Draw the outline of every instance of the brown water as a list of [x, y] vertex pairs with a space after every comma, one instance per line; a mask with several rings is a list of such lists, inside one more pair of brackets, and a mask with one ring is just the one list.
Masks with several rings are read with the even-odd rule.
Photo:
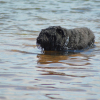
[[[100, 100], [100, 0], [0, 0], [0, 100]], [[57, 52], [43, 52], [36, 47], [36, 39], [41, 29], [52, 25], [59, 25], [66, 28], [85, 27], [83, 26], [90, 28], [94, 33], [96, 38], [95, 43], [96, 47], [92, 49], [79, 53], [74, 54], [70, 54]]]

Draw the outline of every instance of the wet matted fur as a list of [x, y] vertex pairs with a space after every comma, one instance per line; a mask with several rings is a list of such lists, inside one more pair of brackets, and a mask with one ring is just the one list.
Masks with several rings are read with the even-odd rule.
[[67, 29], [63, 28], [59, 26], [51, 26], [45, 29], [42, 29], [38, 37], [37, 38], [37, 46], [41, 47], [42, 49], [50, 51], [51, 50], [56, 51], [54, 50], [59, 51], [66, 49], [69, 50], [80, 50], [85, 49], [85, 48], [94, 46], [95, 37], [92, 31], [89, 29], [85, 27], [83, 28]]

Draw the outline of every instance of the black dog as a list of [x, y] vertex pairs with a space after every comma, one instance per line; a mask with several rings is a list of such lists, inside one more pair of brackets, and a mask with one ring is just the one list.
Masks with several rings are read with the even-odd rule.
[[70, 50], [80, 50], [84, 49], [88, 47], [93, 47], [94, 45], [94, 41], [95, 37], [93, 33], [90, 29], [86, 28], [82, 28], [68, 29], [63, 28], [59, 26], [53, 26], [49, 27], [45, 29], [42, 30], [37, 38], [37, 45], [44, 49], [45, 50], [50, 50], [48, 51], [52, 50], [55, 51], [53, 50], [60, 51], [65, 49]]

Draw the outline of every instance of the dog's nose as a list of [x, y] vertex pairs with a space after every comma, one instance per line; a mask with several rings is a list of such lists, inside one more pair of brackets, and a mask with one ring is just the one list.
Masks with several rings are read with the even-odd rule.
[[37, 38], [37, 43], [39, 43], [40, 44], [42, 40], [41, 38]]
[[41, 39], [37, 38], [37, 42], [38, 41]]
[[37, 38], [37, 42], [38, 41], [41, 39]]

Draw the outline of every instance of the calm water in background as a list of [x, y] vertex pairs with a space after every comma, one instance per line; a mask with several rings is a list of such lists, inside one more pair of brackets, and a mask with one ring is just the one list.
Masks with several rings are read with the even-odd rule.
[[[0, 0], [0, 100], [50, 100], [52, 99], [57, 100], [100, 100], [100, 0]], [[87, 27], [91, 29], [94, 33], [96, 38], [95, 42], [96, 46], [95, 48], [79, 53], [75, 54], [71, 54], [55, 52], [41, 52], [41, 50], [36, 47], [36, 39], [41, 29], [45, 28], [52, 25], [59, 25], [66, 28]]]

